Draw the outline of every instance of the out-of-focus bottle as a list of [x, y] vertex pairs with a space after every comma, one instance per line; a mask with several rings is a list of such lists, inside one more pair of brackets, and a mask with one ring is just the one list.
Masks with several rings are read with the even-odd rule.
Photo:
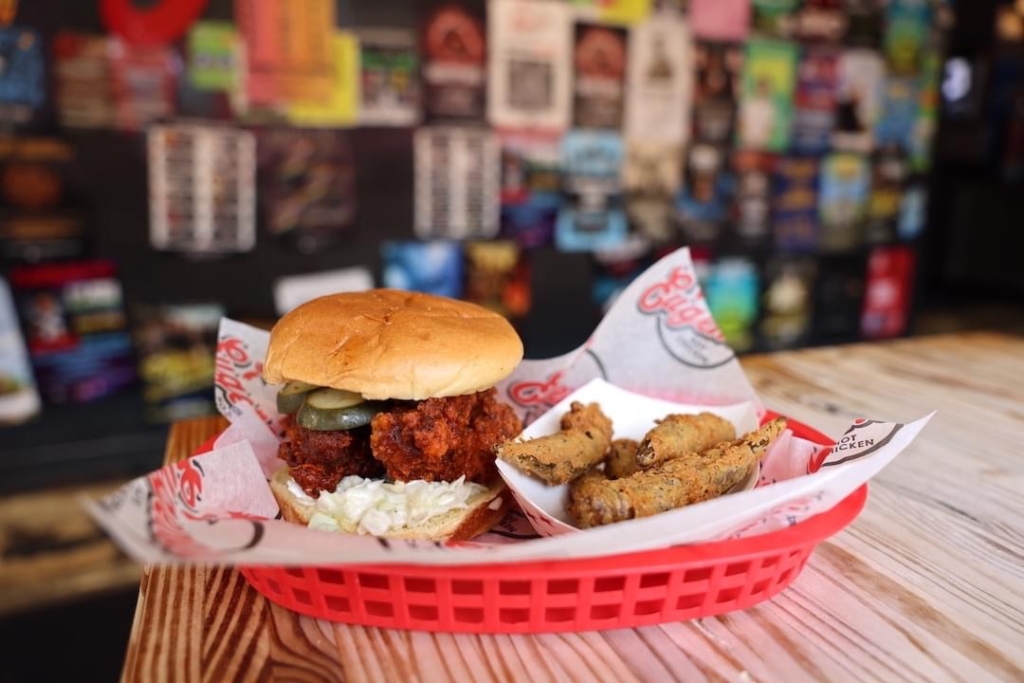
[[39, 413], [41, 402], [34, 381], [31, 366], [19, 325], [16, 311], [7, 282], [0, 277], [0, 426], [22, 423]]

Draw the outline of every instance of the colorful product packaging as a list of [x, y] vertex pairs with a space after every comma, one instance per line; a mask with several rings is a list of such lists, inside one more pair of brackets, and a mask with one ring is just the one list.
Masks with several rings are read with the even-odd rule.
[[104, 259], [17, 267], [11, 273], [11, 283], [23, 323], [26, 339], [40, 393], [51, 403], [83, 403], [107, 396], [134, 384], [136, 377], [135, 357], [125, 314], [122, 289], [114, 264]]

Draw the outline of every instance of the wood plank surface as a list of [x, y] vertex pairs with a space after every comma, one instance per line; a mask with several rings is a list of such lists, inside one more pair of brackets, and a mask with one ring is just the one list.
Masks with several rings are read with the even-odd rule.
[[6, 616], [85, 596], [116, 590], [129, 590], [139, 581], [140, 567], [124, 555], [88, 516], [78, 501], [81, 494], [96, 499], [107, 495], [126, 482], [118, 480], [96, 483], [85, 486], [69, 486], [12, 495], [0, 499], [0, 616]]
[[[857, 416], [911, 421], [936, 408], [940, 411], [918, 440], [873, 482], [866, 510], [852, 526], [820, 547], [794, 585], [773, 600], [743, 613], [637, 629], [571, 634], [496, 636], [429, 634], [338, 625], [301, 617], [267, 603], [233, 569], [145, 569], [124, 673], [125, 681], [293, 680], [298, 681], [718, 681], [1024, 681], [1024, 451], [1024, 338], [972, 333], [816, 349], [745, 358], [742, 363], [766, 405], [836, 437]], [[169, 462], [185, 456], [223, 425], [215, 419], [176, 424], [166, 453]]]

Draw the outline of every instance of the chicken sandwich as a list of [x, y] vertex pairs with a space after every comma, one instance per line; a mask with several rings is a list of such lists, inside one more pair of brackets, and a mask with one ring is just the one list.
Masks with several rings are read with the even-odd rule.
[[271, 485], [285, 518], [317, 528], [397, 538], [463, 541], [487, 530], [506, 513], [507, 494], [494, 465], [494, 446], [518, 435], [522, 424], [510, 406], [498, 401], [494, 384], [508, 376], [523, 357], [522, 343], [512, 326], [502, 317], [473, 304], [419, 293], [388, 290], [331, 295], [310, 301], [285, 315], [272, 330], [263, 372], [265, 381], [279, 386], [278, 410], [287, 416], [279, 456], [287, 465], [274, 475]]

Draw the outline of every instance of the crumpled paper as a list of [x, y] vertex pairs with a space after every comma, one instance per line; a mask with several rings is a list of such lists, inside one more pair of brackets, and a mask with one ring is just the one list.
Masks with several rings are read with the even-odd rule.
[[[216, 404], [231, 424], [209, 452], [136, 479], [101, 501], [83, 501], [89, 512], [126, 552], [141, 562], [302, 565], [385, 563], [455, 565], [598, 556], [757, 534], [792, 525], [831, 508], [870, 479], [910, 444], [931, 416], [906, 424], [859, 419], [842, 435], [817, 472], [810, 472], [823, 453], [822, 446], [786, 433], [772, 449], [764, 463], [759, 487], [655, 516], [541, 539], [524, 516], [513, 512], [499, 526], [471, 543], [451, 546], [432, 542], [387, 540], [366, 536], [327, 533], [274, 519], [279, 512], [265, 480], [281, 465], [276, 456], [281, 417], [276, 411], [276, 387], [265, 385], [261, 374], [269, 333], [225, 318], [221, 325], [216, 361]], [[648, 397], [701, 407], [746, 405], [759, 419], [766, 411], [718, 329], [705, 302], [687, 249], [681, 249], [655, 263], [626, 289], [586, 343], [574, 351], [552, 359], [524, 361], [497, 389], [528, 425], [595, 378]]]

